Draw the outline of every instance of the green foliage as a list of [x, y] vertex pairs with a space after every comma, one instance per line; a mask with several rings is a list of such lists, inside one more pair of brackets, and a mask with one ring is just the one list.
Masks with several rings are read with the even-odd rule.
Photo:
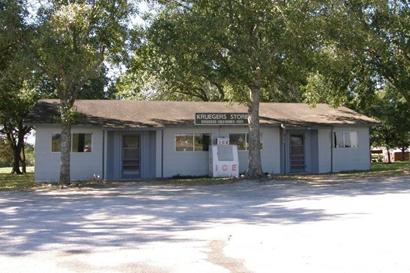
[[104, 62], [119, 63], [126, 55], [125, 45], [128, 38], [128, 21], [132, 6], [125, 0], [110, 0], [90, 1], [84, 0], [68, 1], [50, 0], [48, 6], [40, 12], [41, 25], [38, 29], [36, 38], [34, 42], [36, 50], [36, 60], [39, 69], [45, 77], [47, 86], [51, 87], [60, 100], [59, 110], [62, 127], [60, 181], [61, 185], [68, 183], [70, 179], [70, 153], [71, 125], [75, 119], [74, 103], [86, 90], [87, 84], [92, 86], [92, 80], [103, 79]]
[[[13, 159], [13, 153], [9, 143], [7, 141], [4, 137], [0, 137], [0, 167], [9, 167], [12, 165]], [[33, 166], [34, 164], [34, 148], [31, 144], [26, 144], [25, 149], [26, 162], [27, 166]]]
[[7, 142], [5, 138], [0, 137], [0, 167], [10, 167], [13, 160], [13, 156], [12, 151], [10, 146]]
[[21, 120], [28, 112], [35, 99], [35, 94], [30, 85], [30, 81], [32, 77], [32, 70], [33, 66], [31, 61], [30, 46], [31, 30], [24, 22], [24, 17], [26, 13], [23, 7], [24, 1], [13, 1], [3, 0], [0, 4], [0, 26], [2, 26], [0, 33], [0, 123], [8, 122], [12, 123], [16, 120]]
[[[51, 1], [49, 8], [42, 12], [43, 24], [39, 29], [36, 41], [36, 57], [40, 68], [47, 79], [46, 83], [65, 104], [61, 110], [66, 112], [61, 117], [66, 121], [70, 121], [70, 109], [75, 99], [80, 98], [90, 98], [101, 97], [102, 91], [106, 83], [104, 61], [119, 62], [125, 55], [125, 42], [128, 36], [127, 31], [128, 16], [132, 7], [123, 0], [116, 1], [72, 1], [68, 2], [62, 1]], [[95, 90], [100, 90], [96, 94]]]
[[311, 87], [316, 83], [309, 83], [310, 87], [304, 87], [305, 99], [314, 101], [329, 102], [336, 105], [345, 103], [363, 112], [367, 111], [368, 107], [376, 97], [377, 92], [389, 85], [406, 100], [410, 108], [410, 52], [409, 41], [410, 37], [408, 31], [410, 27], [410, 2], [401, 0], [396, 1], [380, 0], [374, 1], [343, 1], [335, 2], [328, 22], [323, 30], [324, 44], [320, 47], [321, 57], [316, 64], [318, 72], [321, 76], [322, 82], [326, 85], [318, 84], [314, 76], [308, 81], [316, 81], [317, 89]]
[[368, 55], [370, 59], [370, 64], [390, 85], [394, 86], [395, 90], [400, 93], [402, 97], [406, 99], [410, 108], [410, 41], [409, 43], [410, 36], [409, 32], [410, 26], [410, 2], [402, 0], [390, 1], [384, 1], [378, 0], [371, 6], [374, 8], [368, 16], [368, 28], [371, 45], [367, 49]]
[[37, 94], [34, 90], [34, 65], [32, 53], [32, 46], [33, 28], [27, 24], [24, 19], [27, 14], [25, 8], [26, 4], [25, 1], [4, 0], [0, 2], [0, 74], [0, 120], [1, 128], [0, 133], [7, 137], [7, 142], [13, 155], [13, 171], [18, 174], [22, 172], [19, 170], [20, 163], [24, 166], [24, 160], [19, 156], [24, 148], [24, 136], [32, 129], [24, 124], [24, 120], [37, 99]]
[[20, 79], [16, 79], [15, 84], [11, 84], [10, 89], [4, 88], [0, 94], [0, 123], [7, 123], [15, 127], [18, 127], [17, 124], [23, 121], [26, 117], [38, 98], [35, 90], [29, 87], [26, 81], [20, 82]]
[[[142, 84], [134, 87], [134, 93], [138, 93], [144, 97], [144, 89], [157, 90], [160, 98], [199, 100], [233, 100], [245, 102], [249, 100], [248, 91], [256, 85], [261, 89], [262, 100], [277, 101], [296, 101], [300, 100], [299, 85], [303, 82], [315, 56], [315, 52], [310, 49], [320, 45], [317, 30], [324, 18], [312, 15], [321, 7], [322, 3], [311, 1], [280, 2], [263, 0], [253, 1], [214, 1], [164, 1], [163, 9], [152, 21], [142, 45], [136, 50], [129, 74], [126, 78], [138, 78]], [[120, 92], [131, 85], [119, 85]]]
[[404, 98], [398, 94], [394, 87], [388, 86], [384, 92], [380, 92], [377, 100], [375, 100], [369, 110], [372, 115], [377, 117], [382, 122], [371, 131], [371, 136], [372, 144], [378, 146], [386, 146], [387, 148], [406, 147], [406, 148], [410, 146], [410, 109]]
[[305, 85], [301, 87], [302, 96], [304, 101], [309, 104], [313, 106], [319, 103], [329, 103], [333, 105], [339, 105], [344, 104], [347, 100], [347, 96], [339, 96], [335, 94], [336, 89], [333, 86], [329, 79], [317, 72], [308, 74]]

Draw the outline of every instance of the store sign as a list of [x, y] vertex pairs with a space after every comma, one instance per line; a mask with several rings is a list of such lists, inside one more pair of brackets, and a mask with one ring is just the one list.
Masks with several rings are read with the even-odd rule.
[[244, 125], [248, 124], [248, 114], [246, 113], [196, 113], [195, 116], [195, 125]]

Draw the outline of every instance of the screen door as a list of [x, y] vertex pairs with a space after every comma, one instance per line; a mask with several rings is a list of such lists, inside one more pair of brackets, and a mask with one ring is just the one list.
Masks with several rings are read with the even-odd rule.
[[140, 176], [140, 135], [124, 135], [122, 141], [122, 171], [123, 177], [136, 177]]
[[304, 140], [304, 136], [302, 135], [291, 135], [290, 138], [290, 171], [293, 172], [301, 172], [305, 171], [305, 157]]

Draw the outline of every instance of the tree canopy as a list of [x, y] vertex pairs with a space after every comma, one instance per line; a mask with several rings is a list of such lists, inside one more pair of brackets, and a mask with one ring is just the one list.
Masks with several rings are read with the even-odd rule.
[[239, 101], [248, 105], [250, 142], [249, 143], [249, 160], [248, 175], [253, 176], [261, 176], [260, 153], [259, 112], [259, 102], [264, 100], [275, 101], [301, 101], [299, 88], [305, 84], [307, 75], [315, 68], [322, 52], [323, 35], [321, 31], [327, 24], [324, 16], [328, 16], [325, 1], [271, 1], [267, 0], [247, 1], [222, 1], [210, 0], [204, 1], [187, 0], [183, 1], [162, 1], [163, 9], [152, 21], [146, 33], [145, 43], [137, 49], [131, 68], [133, 75], [137, 77], [147, 75], [148, 83], [153, 83], [175, 98], [188, 97], [203, 100], [216, 100]]
[[[24, 144], [24, 137], [32, 129], [24, 123], [24, 120], [35, 102], [37, 95], [33, 89], [34, 75], [33, 70], [34, 64], [32, 58], [32, 46], [33, 28], [24, 21], [27, 14], [24, 1], [2, 0], [0, 3], [0, 76], [0, 133], [4, 134], [10, 147], [13, 152], [13, 173], [19, 174], [25, 171]], [[22, 170], [20, 169], [21, 164]]]
[[76, 99], [86, 92], [88, 86], [97, 87], [98, 79], [103, 80], [104, 62], [119, 62], [125, 55], [125, 48], [128, 35], [128, 18], [132, 9], [126, 0], [117, 0], [113, 1], [105, 0], [96, 1], [78, 0], [76, 1], [49, 1], [50, 5], [41, 12], [41, 25], [38, 29], [36, 43], [36, 60], [40, 71], [46, 76], [47, 80], [60, 100], [60, 117], [62, 126], [61, 141], [61, 152], [60, 183], [65, 184], [70, 182], [70, 159], [71, 127], [74, 117], [72, 108]]
[[[249, 176], [261, 176], [259, 117], [259, 101], [294, 102], [307, 102], [313, 105], [322, 102], [353, 107], [360, 112], [377, 117], [383, 122], [373, 133], [375, 141], [389, 145], [404, 146], [407, 142], [410, 99], [410, 2], [403, 0], [292, 1], [250, 0], [162, 0], [152, 1], [159, 8], [145, 18], [146, 26], [131, 29], [130, 16], [136, 16], [136, 7], [126, 0], [50, 0], [38, 10], [35, 20], [29, 20], [25, 0], [0, 0], [0, 119], [2, 129], [9, 138], [10, 145], [16, 145], [15, 161], [22, 161], [18, 157], [19, 141], [30, 128], [24, 125], [24, 120], [31, 107], [39, 97], [52, 97], [60, 99], [60, 119], [62, 126], [61, 172], [60, 181], [69, 182], [69, 159], [74, 101], [80, 98], [114, 98], [219, 101], [236, 101], [248, 105], [249, 135]], [[120, 75], [113, 88], [107, 88], [107, 71], [113, 63], [124, 66], [127, 72]]]

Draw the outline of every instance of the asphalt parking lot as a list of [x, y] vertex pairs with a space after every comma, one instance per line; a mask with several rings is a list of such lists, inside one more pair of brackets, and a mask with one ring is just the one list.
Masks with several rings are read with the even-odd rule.
[[391, 273], [410, 272], [409, 250], [410, 246], [410, 178], [398, 176], [346, 181], [341, 180], [312, 183], [293, 181], [267, 181], [263, 182], [243, 181], [232, 184], [190, 186], [156, 183], [132, 183], [109, 188], [95, 189], [89, 188], [57, 190], [39, 190], [27, 192], [0, 192], [0, 273], [67, 272], [107, 273], [116, 272], [274, 272], [307, 272]]

